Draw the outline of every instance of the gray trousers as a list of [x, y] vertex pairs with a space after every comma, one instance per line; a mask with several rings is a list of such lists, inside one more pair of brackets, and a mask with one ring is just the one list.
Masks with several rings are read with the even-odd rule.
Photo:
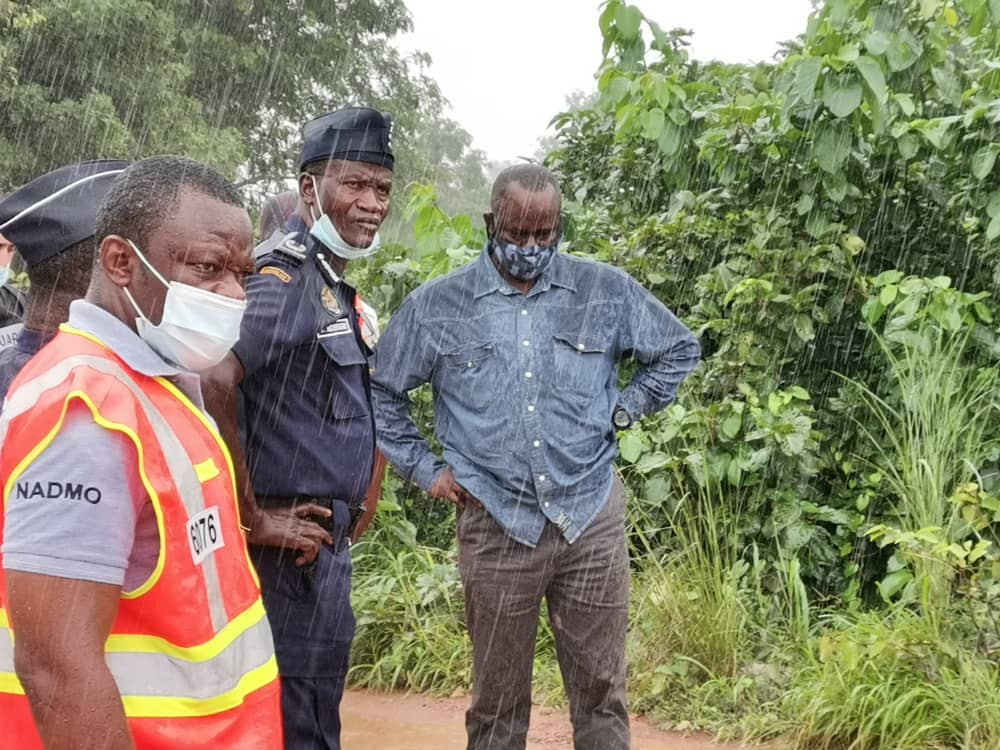
[[469, 750], [524, 750], [530, 718], [532, 670], [541, 599], [546, 597], [560, 668], [569, 700], [575, 750], [629, 750], [630, 736], [626, 697], [625, 637], [628, 617], [629, 571], [625, 531], [625, 495], [620, 480], [615, 476], [609, 500], [590, 527], [572, 544], [568, 544], [554, 525], [549, 523], [535, 549], [512, 540], [486, 510], [468, 505], [458, 518], [459, 566], [464, 588], [467, 623], [473, 647], [473, 689], [471, 706], [465, 715]]

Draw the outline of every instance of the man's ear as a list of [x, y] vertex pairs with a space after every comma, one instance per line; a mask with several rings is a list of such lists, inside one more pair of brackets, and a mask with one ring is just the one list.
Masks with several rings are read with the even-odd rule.
[[489, 237], [494, 237], [494, 232], [495, 220], [493, 212], [488, 212], [483, 214], [483, 218], [485, 223], [486, 230]]
[[298, 187], [299, 195], [303, 202], [310, 206], [315, 206], [317, 202], [316, 198], [314, 176], [304, 172], [298, 176]]
[[99, 247], [100, 264], [105, 274], [111, 282], [120, 287], [126, 287], [131, 284], [140, 262], [132, 248], [125, 239], [117, 235], [109, 235], [102, 240]]

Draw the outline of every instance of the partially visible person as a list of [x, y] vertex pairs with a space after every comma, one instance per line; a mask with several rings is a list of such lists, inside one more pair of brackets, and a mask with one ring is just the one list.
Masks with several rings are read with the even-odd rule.
[[[400, 473], [432, 495], [458, 505], [457, 532], [466, 617], [473, 648], [473, 693], [466, 719], [469, 750], [524, 749], [531, 707], [531, 680], [540, 602], [546, 600], [569, 704], [576, 750], [629, 750], [630, 738], [626, 694], [625, 638], [630, 594], [624, 487], [613, 469], [619, 430], [673, 402], [678, 387], [700, 360], [696, 337], [659, 301], [621, 269], [559, 253], [562, 232], [560, 189], [552, 173], [538, 165], [517, 165], [501, 172], [494, 185], [486, 221], [489, 241], [477, 261], [414, 290], [394, 315], [378, 348], [373, 390], [380, 447]], [[409, 415], [409, 391], [429, 382], [433, 393], [436, 432], [444, 456], [435, 455]], [[618, 390], [618, 364], [629, 358], [638, 365], [629, 383]]]
[[295, 190], [289, 190], [268, 198], [261, 209], [260, 216], [260, 238], [265, 241], [277, 232], [284, 233], [286, 224], [291, 215], [295, 212], [299, 193]]
[[24, 312], [24, 294], [10, 283], [11, 271], [11, 263], [15, 255], [15, 244], [3, 234], [0, 234], [0, 350], [13, 344], [19, 331]]
[[282, 745], [279, 686], [272, 636], [241, 529], [231, 457], [203, 406], [199, 372], [222, 360], [238, 337], [245, 304], [244, 283], [253, 270], [251, 221], [235, 188], [216, 170], [184, 157], [157, 157], [137, 162], [115, 178], [98, 214], [95, 235], [99, 249], [87, 299], [72, 302], [68, 322], [15, 378], [0, 416], [0, 480], [4, 489], [0, 532], [0, 744], [23, 750], [164, 750], [168, 748], [278, 750]]
[[28, 360], [56, 335], [59, 325], [67, 320], [71, 301], [84, 297], [89, 285], [96, 251], [94, 236], [97, 211], [112, 181], [129, 163], [124, 161], [100, 160], [66, 166], [38, 177], [0, 202], [0, 223], [25, 263], [30, 283], [23, 326], [12, 345], [0, 351], [0, 402], [12, 381]]

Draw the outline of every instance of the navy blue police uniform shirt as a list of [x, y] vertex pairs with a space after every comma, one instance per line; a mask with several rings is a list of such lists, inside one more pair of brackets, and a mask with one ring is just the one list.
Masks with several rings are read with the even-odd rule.
[[356, 291], [342, 279], [324, 272], [319, 256], [330, 253], [310, 235], [303, 219], [293, 214], [286, 228], [287, 234], [273, 236], [257, 247], [257, 272], [247, 284], [248, 304], [235, 352], [246, 370], [242, 386], [242, 423], [247, 461], [255, 493], [262, 498], [332, 498], [359, 505], [365, 498], [373, 470], [375, 442], [367, 357], [371, 354], [361, 336], [354, 304]]
[[0, 403], [6, 395], [14, 379], [32, 357], [46, 344], [53, 338], [55, 334], [23, 327], [14, 343], [0, 351]]

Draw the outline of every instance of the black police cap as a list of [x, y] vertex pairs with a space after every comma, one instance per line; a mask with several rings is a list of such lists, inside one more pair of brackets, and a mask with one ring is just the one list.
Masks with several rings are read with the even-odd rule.
[[34, 266], [78, 243], [94, 235], [98, 210], [113, 180], [128, 166], [129, 162], [117, 160], [97, 160], [63, 167], [43, 175], [29, 182], [0, 202], [0, 233], [16, 246], [18, 252], [29, 266]]
[[374, 109], [361, 107], [350, 107], [323, 114], [302, 126], [303, 143], [299, 163], [300, 172], [311, 163], [330, 160], [342, 160], [366, 162], [393, 170], [394, 158], [391, 148], [391, 131], [392, 118], [389, 113], [382, 113]]

